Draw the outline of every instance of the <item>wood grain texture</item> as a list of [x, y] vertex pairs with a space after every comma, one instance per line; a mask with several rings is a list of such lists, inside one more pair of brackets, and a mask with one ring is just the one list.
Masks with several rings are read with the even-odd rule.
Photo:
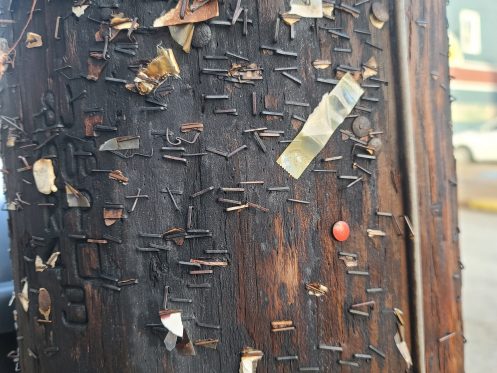
[[[447, 61], [448, 51], [446, 4], [442, 1], [431, 1], [425, 2], [411, 1], [408, 13], [410, 28], [410, 72], [412, 84], [412, 110], [416, 126], [416, 133], [419, 187], [419, 195], [422, 229], [425, 233], [421, 236], [425, 320], [426, 367], [428, 372], [458, 372], [464, 370], [463, 333], [461, 306], [461, 268], [459, 247], [457, 209], [457, 198], [455, 161], [452, 152], [452, 126], [450, 110], [450, 81]], [[442, 342], [438, 339], [455, 332], [454, 337]], [[427, 21], [426, 27], [419, 26], [416, 21]]]
[[[237, 372], [242, 348], [249, 345], [265, 352], [257, 372], [295, 372], [299, 367], [316, 366], [323, 371], [402, 372], [406, 366], [393, 341], [397, 325], [392, 310], [395, 306], [405, 311], [407, 338], [412, 351], [408, 241], [404, 224], [399, 237], [390, 219], [376, 215], [376, 210], [392, 212], [397, 217], [405, 215], [405, 170], [401, 143], [402, 125], [396, 105], [400, 87], [396, 84], [395, 23], [390, 21], [381, 32], [371, 27], [368, 18], [370, 4], [362, 5], [359, 19], [338, 10], [336, 20], [301, 20], [296, 26], [296, 40], [289, 39], [289, 28], [281, 24], [278, 48], [298, 52], [298, 59], [260, 52], [260, 44], [272, 45], [276, 15], [289, 7], [284, 0], [260, 0], [244, 3], [253, 22], [244, 38], [241, 23], [231, 28], [212, 26], [213, 38], [207, 47], [185, 55], [166, 30], [135, 32], [139, 47], [135, 58], [111, 51], [111, 58], [98, 82], [81, 79], [69, 80], [53, 69], [67, 65], [66, 76], [87, 75], [88, 50], [103, 48], [93, 40], [99, 25], [85, 17], [70, 16], [70, 1], [40, 2], [29, 30], [43, 35], [44, 47], [36, 49], [18, 48], [16, 66], [3, 81], [2, 114], [20, 118], [27, 133], [25, 144], [43, 142], [50, 133], [34, 131], [60, 122], [64, 126], [59, 135], [40, 150], [5, 148], [6, 130], [2, 130], [8, 200], [13, 200], [17, 191], [32, 204], [10, 214], [16, 292], [21, 290], [21, 279], [27, 276], [31, 289], [46, 288], [52, 297], [52, 325], [39, 325], [35, 293], [30, 293], [31, 306], [27, 314], [17, 304], [22, 370], [31, 372]], [[413, 90], [413, 111], [417, 117], [421, 209], [427, 226], [422, 228], [427, 329], [427, 362], [430, 372], [462, 372], [461, 316], [456, 297], [460, 292], [460, 283], [451, 277], [458, 272], [455, 189], [448, 181], [454, 177], [450, 133], [448, 92], [439, 87], [448, 83], [447, 57], [432, 50], [446, 50], [444, 2], [433, 0], [413, 3], [410, 10]], [[336, 167], [339, 175], [364, 175], [351, 167], [354, 158], [351, 141], [343, 141], [338, 131], [306, 173], [295, 181], [274, 162], [287, 145], [264, 139], [269, 152], [263, 153], [245, 129], [264, 126], [285, 132], [284, 139], [292, 139], [302, 126], [291, 115], [308, 116], [331, 86], [314, 81], [316, 77], [335, 78], [331, 69], [316, 71], [311, 64], [314, 59], [331, 59], [334, 67], [345, 64], [358, 67], [374, 55], [380, 64], [379, 77], [390, 82], [379, 89], [367, 89], [366, 96], [379, 98], [381, 103], [360, 102], [371, 109], [373, 128], [382, 131], [383, 150], [376, 162], [360, 162], [374, 173], [352, 188], [334, 174], [310, 172], [312, 168]], [[127, 66], [154, 57], [158, 43], [173, 49], [181, 70], [181, 79], [170, 81], [175, 90], [167, 99], [167, 112], [142, 112], [138, 108], [148, 105], [143, 97], [125, 90], [122, 85], [103, 81], [105, 76], [133, 80], [134, 74]], [[165, 285], [170, 286], [170, 297], [194, 299], [191, 304], [169, 302], [171, 307], [183, 308], [183, 316], [195, 317], [198, 322], [220, 325], [220, 330], [199, 327], [193, 319], [184, 322], [191, 339], [220, 338], [217, 351], [198, 347], [196, 357], [183, 357], [164, 348], [165, 332], [154, 332], [145, 324], [158, 323]], [[187, 147], [192, 154], [210, 147], [229, 152], [244, 144], [249, 148], [228, 159], [213, 154], [189, 160], [188, 166], [162, 159], [163, 138], [151, 136], [151, 131], [171, 130], [179, 136], [179, 125], [190, 122], [203, 122], [205, 129], [198, 142]], [[206, 61], [204, 55], [223, 55], [225, 50], [242, 55], [264, 67], [264, 80], [252, 86], [236, 85], [200, 73], [201, 67], [230, 67], [227, 61]], [[169, 243], [171, 251], [145, 254], [135, 250], [150, 243], [166, 244], [160, 239], [142, 238], [139, 233], [162, 233], [174, 226], [185, 227], [189, 205], [194, 206], [193, 227], [212, 231], [213, 238], [188, 240], [181, 248]], [[21, 179], [32, 180], [30, 173], [15, 173], [19, 165], [18, 155], [30, 155], [29, 162], [55, 154], [58, 193], [46, 197]], [[247, 186], [243, 197], [226, 194], [226, 198], [244, 199], [271, 209], [269, 213], [253, 210], [227, 214], [215, 198], [224, 195], [216, 189], [192, 200], [189, 195], [208, 187], [232, 187], [245, 180], [265, 180], [265, 186]], [[154, 151], [153, 157], [124, 159], [98, 151], [98, 146], [113, 136], [140, 135], [140, 152]], [[228, 250], [229, 266], [197, 279], [177, 261], [209, 256], [204, 249]], [[140, 25], [150, 25], [163, 9], [164, 1], [128, 1], [120, 3], [120, 11], [138, 18]], [[123, 197], [136, 194], [138, 187], [151, 198], [138, 201], [136, 210], [109, 228], [104, 225], [102, 213], [105, 202], [123, 203], [128, 210], [133, 202]], [[104, 125], [117, 125], [118, 132], [85, 139], [85, 108], [103, 107]], [[63, 189], [65, 180], [91, 198], [91, 209], [68, 209]], [[23, 259], [41, 255], [45, 260], [55, 247], [62, 252], [57, 267], [37, 274], [32, 263]], [[337, 258], [340, 250], [359, 254], [359, 270], [369, 271], [369, 277], [347, 275], [344, 263]], [[267, 101], [286, 114], [280, 121], [252, 114], [252, 92], [256, 92], [259, 112]], [[349, 222], [352, 237], [340, 244], [331, 237], [331, 226], [340, 219]], [[28, 1], [13, 4], [14, 36], [18, 34], [28, 13]], [[349, 314], [350, 305], [374, 299], [377, 304], [368, 319]], [[101, 274], [121, 279], [138, 278], [139, 284], [114, 291], [102, 285], [111, 284]], [[304, 284], [315, 280], [331, 288], [329, 294], [319, 299], [308, 295]], [[338, 359], [352, 360], [355, 353], [373, 353], [371, 362], [360, 361], [360, 369], [339, 366]], [[293, 320], [297, 331], [271, 334], [271, 320]], [[273, 68], [299, 65], [300, 88]], [[130, 181], [125, 186], [92, 169], [122, 170]], [[123, 243], [96, 244], [73, 238], [74, 233], [99, 240], [108, 233]], [[319, 26], [340, 27], [352, 37], [350, 43], [333, 37]], [[371, 43], [382, 46], [383, 52], [364, 44], [367, 37], [354, 33], [353, 29], [372, 29]], [[202, 103], [202, 94], [229, 94], [230, 100]], [[176, 212], [168, 194], [160, 192], [167, 187], [184, 192], [175, 196], [181, 210]], [[238, 117], [212, 114], [215, 107], [238, 108]], [[53, 39], [56, 16], [65, 17], [60, 40]], [[419, 13], [430, 18], [430, 26], [421, 30], [413, 24]], [[365, 232], [369, 228], [385, 230], [387, 237], [370, 239]], [[343, 346], [342, 354], [318, 349], [320, 343]], [[309, 102], [310, 108], [284, 106], [284, 99]], [[339, 155], [345, 158], [330, 166], [323, 166], [319, 159]], [[189, 289], [186, 283], [210, 282], [211, 289]], [[290, 186], [290, 192], [267, 192], [267, 186]], [[384, 360], [367, 349], [370, 343], [386, 353]], [[298, 355], [299, 361], [277, 362], [276, 356]], [[440, 344], [437, 338], [456, 330], [458, 336]], [[85, 14], [98, 19], [102, 10], [94, 5]], [[353, 54], [332, 52], [334, 47], [352, 46]], [[220, 18], [225, 19], [230, 1], [220, 5]], [[288, 203], [287, 197], [310, 201], [310, 205]], [[383, 287], [384, 293], [366, 294], [369, 287]], [[438, 68], [441, 78], [434, 82], [428, 72]], [[38, 202], [54, 202], [56, 207], [37, 207]], [[351, 130], [352, 121], [349, 117], [340, 128]], [[85, 89], [87, 98], [70, 101]], [[46, 347], [58, 347], [58, 353], [44, 353]], [[38, 360], [28, 356], [28, 348], [38, 355]], [[93, 153], [89, 156], [73, 155], [83, 151]], [[43, 237], [45, 241], [33, 242], [33, 236]]]

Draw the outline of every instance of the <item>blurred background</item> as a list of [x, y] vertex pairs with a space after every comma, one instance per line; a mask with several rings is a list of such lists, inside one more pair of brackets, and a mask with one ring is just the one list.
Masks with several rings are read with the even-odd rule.
[[467, 340], [465, 351], [465, 365], [467, 373], [492, 372], [496, 371], [494, 360], [497, 349], [497, 248], [496, 239], [493, 234], [497, 228], [497, 43], [495, 39], [497, 28], [497, 0], [451, 0], [448, 6], [449, 36], [450, 43], [451, 91], [453, 102], [452, 107], [454, 152], [457, 160], [460, 229], [461, 260], [465, 268], [463, 272], [463, 293], [462, 297], [464, 324], [464, 334]]
[[[451, 85], [455, 155], [457, 162], [461, 239], [461, 260], [465, 268], [463, 272], [463, 310], [466, 345], [466, 373], [492, 372], [496, 371], [494, 359], [497, 349], [497, 246], [493, 234], [497, 227], [497, 40], [497, 0], [451, 0], [448, 9], [450, 49]], [[7, 215], [4, 194], [0, 194], [0, 372], [12, 372], [14, 365], [6, 356], [8, 352], [15, 349], [14, 323], [9, 302], [12, 295], [12, 285], [8, 250]], [[3, 173], [0, 173], [0, 191], [3, 191]]]

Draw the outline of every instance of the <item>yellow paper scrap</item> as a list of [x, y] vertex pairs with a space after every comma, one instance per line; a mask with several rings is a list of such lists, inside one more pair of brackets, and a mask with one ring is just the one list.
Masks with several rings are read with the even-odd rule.
[[55, 184], [55, 180], [56, 178], [53, 163], [51, 159], [40, 159], [33, 163], [33, 174], [36, 186], [39, 191], [44, 194], [48, 195], [58, 190]]
[[195, 27], [193, 23], [188, 24], [175, 26], [169, 26], [169, 30], [172, 37], [178, 44], [182, 46], [185, 53], [190, 53], [193, 34]]
[[332, 91], [324, 95], [320, 103], [311, 114], [300, 132], [280, 156], [277, 163], [287, 171], [293, 178], [298, 179], [311, 162], [325, 146], [334, 132], [344, 120], [351, 112], [364, 92], [360, 86], [354, 79], [350, 73], [347, 73]]

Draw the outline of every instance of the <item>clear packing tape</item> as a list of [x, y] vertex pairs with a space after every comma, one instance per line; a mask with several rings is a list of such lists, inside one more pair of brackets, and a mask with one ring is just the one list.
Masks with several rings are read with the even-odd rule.
[[320, 103], [309, 117], [298, 135], [294, 139], [277, 160], [277, 163], [287, 171], [295, 180], [299, 178], [311, 162], [321, 151], [339, 126], [352, 111], [355, 106], [358, 102], [364, 91], [355, 80], [350, 73], [347, 73], [332, 91], [324, 95]]

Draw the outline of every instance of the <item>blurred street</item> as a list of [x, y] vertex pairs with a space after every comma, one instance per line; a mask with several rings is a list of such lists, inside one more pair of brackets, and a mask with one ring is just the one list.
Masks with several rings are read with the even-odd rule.
[[493, 163], [464, 163], [458, 162], [457, 170], [458, 174], [458, 192], [459, 204], [463, 206], [468, 206], [482, 210], [497, 212], [497, 164]]
[[495, 233], [497, 225], [497, 214], [460, 209], [460, 224], [461, 232], [461, 249], [462, 261], [465, 267], [463, 274], [463, 302], [464, 334], [468, 341], [465, 348], [466, 358], [465, 365], [467, 373], [495, 372], [495, 364], [494, 360], [497, 349], [497, 248], [495, 242]]

